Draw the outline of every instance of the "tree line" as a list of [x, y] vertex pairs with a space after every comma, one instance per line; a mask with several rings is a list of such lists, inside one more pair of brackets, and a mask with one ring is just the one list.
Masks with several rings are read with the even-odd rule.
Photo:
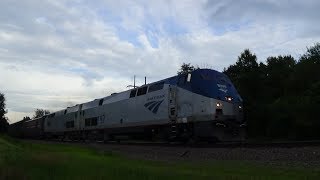
[[237, 59], [236, 63], [224, 69], [224, 73], [228, 75], [231, 80], [244, 100], [245, 116], [248, 126], [248, 132], [250, 137], [280, 138], [289, 139], [313, 139], [320, 138], [320, 47], [320, 43], [314, 44], [314, 46], [307, 48], [306, 52], [297, 59], [289, 55], [281, 56], [283, 55], [268, 57], [265, 62], [258, 63], [256, 55], [252, 53], [249, 49], [244, 50]]

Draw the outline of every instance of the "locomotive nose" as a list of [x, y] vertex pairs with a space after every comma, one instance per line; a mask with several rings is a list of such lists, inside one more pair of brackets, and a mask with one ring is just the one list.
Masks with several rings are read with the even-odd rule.
[[241, 103], [232, 102], [224, 101], [218, 101], [213, 105], [215, 106], [214, 115], [214, 119], [220, 121], [227, 121], [238, 122], [242, 122], [243, 120], [243, 108]]

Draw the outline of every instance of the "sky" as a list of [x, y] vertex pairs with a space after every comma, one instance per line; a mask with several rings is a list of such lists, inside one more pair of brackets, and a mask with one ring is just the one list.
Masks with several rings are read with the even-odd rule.
[[21, 120], [24, 116], [32, 116], [35, 109], [40, 108], [47, 109], [53, 112], [73, 105], [109, 95], [114, 92], [128, 90], [127, 85], [133, 84], [133, 76], [136, 75], [136, 81], [138, 85], [143, 85], [145, 75], [148, 83], [175, 75], [183, 62], [190, 63], [201, 68], [210, 68], [220, 71], [236, 62], [237, 58], [244, 49], [248, 48], [257, 55], [258, 61], [264, 62], [268, 56], [286, 55], [290, 54], [297, 58], [305, 52], [307, 48], [320, 41], [320, 25], [319, 21], [320, 13], [320, 1], [316, 0], [240, 0], [161, 0], [146, 1], [100, 0], [93, 1], [87, 0], [0, 0], [0, 92], [5, 94], [6, 100], [7, 116], [11, 123]]

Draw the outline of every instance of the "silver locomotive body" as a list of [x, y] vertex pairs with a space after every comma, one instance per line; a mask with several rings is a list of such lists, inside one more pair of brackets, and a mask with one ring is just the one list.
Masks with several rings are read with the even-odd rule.
[[47, 138], [92, 139], [90, 138], [107, 140], [128, 137], [150, 139], [158, 138], [172, 140], [205, 139], [211, 139], [222, 141], [228, 141], [243, 140], [244, 136], [244, 126], [242, 111], [242, 100], [228, 78], [223, 74], [213, 70], [203, 69], [198, 69], [189, 74], [176, 76], [126, 91], [78, 105], [53, 113], [47, 116], [43, 125], [44, 133]]

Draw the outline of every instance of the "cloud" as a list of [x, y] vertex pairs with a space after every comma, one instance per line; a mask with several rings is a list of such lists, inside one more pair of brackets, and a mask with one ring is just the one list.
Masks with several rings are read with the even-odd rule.
[[320, 41], [320, 27], [317, 22], [320, 14], [318, 10], [319, 2], [315, 1], [235, 1], [231, 0], [223, 1], [214, 0], [210, 1], [193, 1], [189, 0], [181, 1], [111, 1], [39, 1], [35, 0], [25, 1], [4, 0], [0, 2], [0, 91], [6, 95], [7, 100], [8, 116], [12, 122], [16, 121], [27, 115], [31, 116], [35, 108], [45, 108], [53, 111], [121, 91], [127, 90], [126, 86], [132, 83], [132, 76], [137, 75], [137, 84], [143, 84], [145, 75], [150, 82], [175, 75], [183, 61], [202, 67], [210, 67], [220, 70], [235, 62], [238, 55], [246, 48], [250, 48], [258, 57], [260, 61], [265, 61], [267, 56], [282, 54], [290, 54], [297, 57], [305, 51], [306, 47]]
[[316, 20], [320, 13], [317, 10], [320, 4], [320, 2], [315, 0], [297, 1], [299, 0], [285, 1], [280, 1], [272, 0], [260, 1], [250, 0], [240, 1], [228, 0], [224, 1], [214, 0], [205, 2], [204, 6], [206, 10], [212, 19], [215, 19], [216, 22], [222, 21], [226, 24], [235, 22], [244, 21], [251, 20], [258, 21], [284, 21], [282, 20], [297, 22], [297, 21], [310, 19], [311, 21]]

